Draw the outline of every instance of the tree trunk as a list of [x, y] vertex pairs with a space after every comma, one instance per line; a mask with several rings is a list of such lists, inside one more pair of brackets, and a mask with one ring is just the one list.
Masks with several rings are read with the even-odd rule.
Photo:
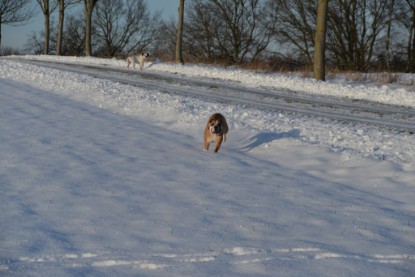
[[392, 0], [389, 7], [387, 8], [389, 9], [388, 16], [387, 30], [386, 39], [386, 58], [385, 56], [386, 62], [386, 67], [389, 72], [391, 69], [390, 63], [391, 59], [391, 54], [390, 56], [391, 49], [390, 51], [391, 39], [391, 30], [393, 18], [393, 12], [395, 0]]
[[86, 20], [85, 41], [85, 55], [88, 56], [92, 56], [92, 41], [91, 43], [92, 37], [92, 15], [94, 7], [98, 0], [84, 0], [84, 7]]
[[407, 54], [408, 58], [405, 71], [408, 72], [410, 72], [410, 68], [412, 61], [412, 53], [411, 49], [413, 32], [413, 29], [412, 26], [409, 32], [409, 38], [407, 44], [407, 48], [406, 46]]
[[91, 25], [92, 17], [92, 13], [87, 10], [85, 11], [86, 21], [85, 40], [85, 55], [87, 56], [91, 56], [92, 54], [92, 52], [91, 47], [92, 49], [91, 40], [91, 29], [92, 23]]
[[45, 28], [44, 33], [45, 31], [44, 40], [45, 38], [44, 47], [44, 55], [48, 55], [49, 53], [50, 34], [50, 15], [49, 8], [48, 6], [45, 10], [44, 14], [45, 18], [45, 23], [44, 21], [45, 26], [44, 26]]
[[314, 76], [316, 80], [320, 80], [325, 81], [325, 46], [326, 26], [326, 22], [328, 6], [328, 0], [318, 0], [318, 4], [317, 19], [315, 39], [314, 46]]
[[412, 32], [412, 37], [411, 54], [411, 60], [410, 58], [411, 63], [410, 67], [411, 71], [411, 73], [415, 73], [415, 8], [413, 11], [413, 15]]
[[1, 45], [2, 39], [2, 29], [1, 18], [1, 14], [0, 17], [0, 56], [2, 56], [2, 43]]
[[57, 44], [56, 55], [59, 55], [59, 57], [62, 53], [63, 33], [64, 23], [64, 0], [60, 0], [59, 3], [59, 18], [58, 27]]
[[176, 40], [176, 58], [175, 56], [176, 63], [184, 64], [184, 62], [182, 54], [182, 43], [183, 29], [184, 9], [184, 4], [185, 0], [180, 0], [180, 5], [178, 9], [179, 16], [178, 21], [178, 26]]

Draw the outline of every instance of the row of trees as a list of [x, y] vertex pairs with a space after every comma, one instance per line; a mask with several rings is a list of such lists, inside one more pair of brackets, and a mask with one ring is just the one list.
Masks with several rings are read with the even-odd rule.
[[[123, 56], [138, 49], [142, 49], [151, 48], [151, 44], [154, 43], [160, 24], [160, 13], [151, 14], [143, 0], [56, 0], [63, 4], [59, 6], [59, 27], [57, 30], [54, 23], [46, 28], [46, 22], [49, 22], [49, 15], [44, 11], [45, 19], [45, 28], [41, 34], [35, 33], [32, 35], [28, 43], [27, 48], [34, 49], [34, 53], [42, 53], [46, 54], [55, 53], [58, 55], [93, 55], [106, 57]], [[65, 25], [63, 25], [63, 16], [68, 7], [73, 7], [74, 12], [65, 19]], [[43, 10], [47, 6], [47, 2], [55, 0], [36, 0]], [[80, 9], [79, 4], [83, 3], [83, 13]], [[50, 6], [53, 12], [56, 6]]]
[[[305, 65], [313, 65], [317, 17], [318, 0], [242, 0], [238, 1], [212, 0], [193, 0], [188, 3], [184, 28], [184, 50], [187, 56], [199, 61], [221, 60], [226, 59], [231, 63], [242, 63], [259, 59], [274, 59], [279, 65], [282, 61]], [[415, 72], [415, 0], [328, 0], [326, 12], [326, 55], [328, 64], [342, 70], [350, 70], [365, 71], [375, 66], [383, 70], [403, 70]], [[175, 23], [166, 26], [170, 31], [167, 37], [175, 33]]]
[[[176, 20], [161, 20], [159, 13], [151, 14], [143, 0], [3, 0], [0, 4], [0, 24], [9, 24], [25, 21], [40, 7], [45, 19], [45, 26], [43, 34], [33, 34], [28, 43], [36, 52], [70, 55], [124, 56], [130, 53], [147, 49], [157, 56], [171, 59], [180, 54], [178, 61], [236, 64], [242, 64], [260, 61], [268, 63], [275, 69], [279, 67], [311, 66], [326, 61], [330, 67], [345, 70], [365, 71], [375, 67], [379, 70], [410, 71], [415, 73], [415, 0], [217, 0], [193, 0], [189, 1], [177, 0], [179, 7], [183, 6], [184, 16], [178, 18], [183, 24], [180, 29]], [[322, 14], [327, 15], [320, 24], [325, 29], [317, 28], [317, 7], [326, 7]], [[58, 24], [51, 23], [50, 16], [58, 11]], [[72, 12], [64, 21], [65, 13], [70, 7]], [[314, 54], [322, 50], [324, 60]], [[176, 53], [176, 47], [179, 43], [182, 50]], [[26, 8], [34, 3], [31, 8]]]

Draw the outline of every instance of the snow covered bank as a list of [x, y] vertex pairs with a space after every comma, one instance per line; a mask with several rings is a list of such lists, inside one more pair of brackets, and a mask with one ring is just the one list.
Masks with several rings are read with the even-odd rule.
[[[182, 128], [187, 124], [203, 125], [208, 115], [219, 110], [228, 115], [232, 129], [246, 130], [249, 134], [244, 136], [254, 136], [258, 133], [274, 133], [289, 132], [293, 129], [301, 130], [300, 135], [296, 139], [300, 140], [309, 144], [317, 144], [341, 154], [342, 159], [366, 158], [391, 161], [409, 171], [415, 170], [415, 141], [412, 134], [396, 132], [357, 124], [345, 124], [330, 120], [298, 115], [294, 116], [271, 112], [265, 112], [244, 107], [224, 105], [216, 103], [207, 103], [198, 99], [189, 98], [166, 94], [162, 92], [150, 90], [144, 87], [138, 88], [82, 75], [15, 62], [6, 59], [1, 61], [4, 66], [0, 70], [1, 76], [40, 87], [62, 95], [119, 113], [134, 116], [151, 116], [152, 120], [157, 123], [166, 121], [171, 122], [171, 116], [177, 120], [175, 128]], [[411, 97], [415, 96], [415, 92], [402, 87], [395, 90], [390, 88], [360, 85], [361, 90], [347, 85], [317, 82], [312, 80], [252, 73], [211, 67], [195, 66], [181, 66], [169, 64], [147, 64], [149, 70], [156, 70], [165, 74], [177, 73], [196, 78], [209, 77], [220, 78], [227, 82], [233, 78], [239, 82], [254, 86], [258, 82], [264, 85], [272, 79], [275, 86], [287, 88], [294, 91], [303, 87], [303, 92], [309, 92], [320, 86], [333, 87], [330, 91], [332, 97], [343, 97], [345, 92], [351, 95], [358, 91], [365, 95], [360, 99], [369, 99], [374, 98], [386, 100], [389, 96], [394, 95], [394, 102], [405, 103], [409, 106], [415, 105], [415, 101], [411, 103]], [[125, 67], [125, 63], [121, 61], [104, 59], [48, 56], [22, 56], [29, 59], [49, 60], [70, 63], [97, 64], [118, 67]], [[268, 147], [273, 142], [270, 140], [264, 147]], [[396, 90], [403, 92], [402, 96]]]
[[[11, 276], [315, 276], [412, 276], [415, 272], [415, 190], [414, 135], [298, 115], [289, 115], [168, 94], [146, 88], [133, 87], [78, 74], [42, 68], [14, 60], [0, 59], [0, 188], [3, 192], [0, 196], [0, 275]], [[222, 111], [231, 125], [228, 140], [217, 154], [202, 152], [202, 133], [207, 116], [214, 111]], [[155, 65], [147, 70], [157, 70]]]

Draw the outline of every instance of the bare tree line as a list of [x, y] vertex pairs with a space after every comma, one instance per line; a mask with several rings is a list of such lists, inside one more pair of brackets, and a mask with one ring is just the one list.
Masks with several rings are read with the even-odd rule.
[[[45, 29], [42, 34], [33, 34], [27, 45], [37, 53], [65, 55], [91, 55], [108, 57], [121, 56], [146, 49], [158, 57], [172, 60], [177, 59], [176, 44], [182, 45], [178, 61], [232, 64], [245, 64], [259, 61], [267, 64], [274, 69], [298, 67], [312, 67], [316, 62], [315, 52], [320, 51], [316, 46], [318, 36], [317, 21], [318, 0], [193, 0], [189, 1], [177, 0], [177, 6], [184, 4], [183, 28], [181, 34], [182, 39], [178, 41], [178, 22], [174, 20], [161, 20], [159, 13], [151, 14], [144, 0], [3, 0], [0, 4], [0, 24], [14, 24], [23, 22], [33, 14], [33, 9], [41, 10], [45, 18]], [[324, 41], [323, 50], [324, 63], [331, 68], [342, 70], [367, 71], [371, 69], [382, 70], [415, 72], [415, 0], [328, 0], [326, 13]], [[59, 9], [58, 25], [48, 19]], [[17, 4], [21, 7], [13, 10], [10, 9]], [[33, 8], [27, 8], [33, 3], [38, 4]], [[72, 11], [63, 20], [67, 10]]]
[[0, 2], [0, 51], [1, 49], [1, 43], [2, 37], [1, 26], [5, 24], [12, 25], [16, 25], [21, 24], [31, 18], [33, 14], [27, 7], [31, 0], [21, 0], [17, 1], [9, 0], [4, 0]]

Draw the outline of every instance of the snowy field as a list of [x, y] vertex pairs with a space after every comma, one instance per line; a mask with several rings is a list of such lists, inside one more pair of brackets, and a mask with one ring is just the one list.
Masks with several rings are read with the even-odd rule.
[[[24, 63], [19, 59], [33, 59], [102, 65], [125, 69], [125, 61], [88, 58], [61, 58], [49, 56], [0, 57], [0, 190], [0, 276], [415, 276], [415, 134], [354, 123], [343, 123], [322, 118], [274, 112], [164, 93], [144, 87], [130, 86], [73, 72], [62, 71]], [[407, 85], [415, 79], [413, 75], [401, 75], [401, 84], [380, 84], [347, 81], [339, 77], [322, 84], [313, 80], [275, 74], [264, 74], [207, 66], [148, 63], [146, 70], [171, 76], [182, 75], [197, 79], [211, 79], [253, 87], [276, 87], [313, 94], [415, 107], [415, 88]], [[202, 134], [208, 115], [219, 111], [227, 117], [230, 129], [228, 137], [218, 154], [202, 151]]]

